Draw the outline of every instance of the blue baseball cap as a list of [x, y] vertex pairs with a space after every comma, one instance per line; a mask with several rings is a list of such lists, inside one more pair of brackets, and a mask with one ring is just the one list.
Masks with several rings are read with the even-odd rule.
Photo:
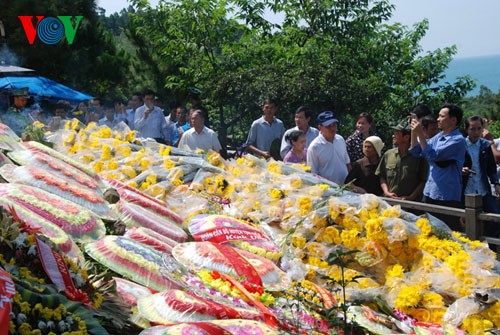
[[332, 111], [324, 111], [318, 115], [317, 120], [316, 120], [318, 124], [324, 126], [328, 126], [332, 124], [332, 123], [336, 123], [339, 121], [338, 120], [335, 115]]

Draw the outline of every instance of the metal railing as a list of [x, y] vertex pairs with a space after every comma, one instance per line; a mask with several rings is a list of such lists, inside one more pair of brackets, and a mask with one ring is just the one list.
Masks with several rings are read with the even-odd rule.
[[386, 198], [382, 198], [391, 205], [400, 205], [402, 209], [416, 210], [430, 213], [431, 214], [437, 213], [457, 217], [464, 218], [465, 222], [465, 235], [472, 240], [478, 240], [485, 241], [491, 246], [493, 246], [493, 250], [497, 252], [497, 259], [500, 259], [500, 238], [492, 237], [483, 235], [484, 227], [484, 222], [493, 222], [500, 225], [500, 214], [484, 213], [482, 207], [482, 196], [475, 194], [467, 194], [465, 197], [465, 208], [463, 209], [453, 208], [413, 201], [401, 200]]

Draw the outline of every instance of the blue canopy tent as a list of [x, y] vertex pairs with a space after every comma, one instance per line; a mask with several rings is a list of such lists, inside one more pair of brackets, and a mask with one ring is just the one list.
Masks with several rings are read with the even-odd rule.
[[66, 100], [73, 104], [86, 100], [90, 100], [92, 96], [72, 89], [66, 86], [41, 76], [8, 76], [4, 77], [0, 77], [0, 91], [10, 91], [11, 89], [18, 88], [28, 87], [29, 95], [39, 96], [42, 99], [46, 99], [52, 102], [55, 102], [59, 100]]

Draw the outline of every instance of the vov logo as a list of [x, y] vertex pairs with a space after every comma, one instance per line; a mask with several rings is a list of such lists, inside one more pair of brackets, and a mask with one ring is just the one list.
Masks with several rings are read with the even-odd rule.
[[[36, 26], [33, 23], [33, 16], [18, 16], [23, 26], [29, 44], [33, 44], [37, 35], [40, 41], [46, 44], [56, 44], [60, 42], [65, 35], [68, 44], [72, 44], [78, 28], [83, 16], [64, 16], [50, 17], [36, 16], [37, 21]], [[73, 27], [73, 17], [75, 23]]]

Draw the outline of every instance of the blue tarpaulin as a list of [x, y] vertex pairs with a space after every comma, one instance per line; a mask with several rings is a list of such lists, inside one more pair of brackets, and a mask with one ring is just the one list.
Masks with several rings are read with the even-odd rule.
[[55, 102], [59, 100], [67, 100], [73, 104], [80, 101], [89, 100], [93, 97], [90, 95], [77, 91], [66, 86], [41, 76], [8, 76], [6, 77], [0, 77], [0, 91], [10, 91], [11, 89], [18, 88], [28, 87], [29, 91], [28, 90], [29, 95], [39, 96], [43, 99], [47, 99], [50, 101]]

